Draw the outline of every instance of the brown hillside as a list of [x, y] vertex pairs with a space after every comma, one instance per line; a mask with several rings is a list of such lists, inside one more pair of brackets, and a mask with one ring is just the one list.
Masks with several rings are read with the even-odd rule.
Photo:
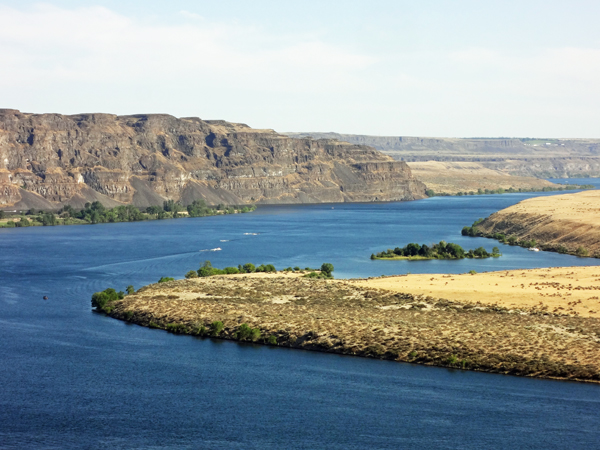
[[528, 240], [535, 239], [540, 246], [556, 249], [562, 246], [570, 253], [575, 253], [580, 246], [591, 256], [600, 255], [600, 191], [594, 190], [570, 194], [532, 198], [495, 213], [478, 225], [479, 230], [486, 234], [503, 233], [507, 236], [514, 235], [520, 240]]

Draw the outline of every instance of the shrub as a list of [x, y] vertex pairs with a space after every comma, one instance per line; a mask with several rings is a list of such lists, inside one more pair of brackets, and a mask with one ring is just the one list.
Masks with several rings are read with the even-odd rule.
[[296, 266], [292, 269], [295, 271], [300, 271], [301, 270], [300, 267]]
[[478, 273], [474, 270], [470, 270], [468, 273], [472, 275], [476, 274]]
[[135, 290], [133, 286], [132, 285], [128, 285], [130, 286], [127, 286], [126, 291], [128, 295], [135, 293]]
[[277, 340], [276, 336], [272, 335], [271, 334], [268, 338], [268, 344], [273, 345], [277, 345]]
[[235, 267], [225, 267], [223, 270], [224, 273], [227, 274], [237, 274], [239, 273], [239, 269]]
[[252, 328], [244, 322], [238, 329], [236, 335], [237, 339], [244, 341], [250, 340], [251, 341], [255, 341], [259, 339], [261, 334], [260, 329], [256, 328]]
[[170, 277], [161, 277], [158, 281], [158, 283], [163, 283], [171, 281], [174, 281], [174, 278]]
[[587, 257], [589, 254], [588, 250], [586, 249], [582, 246], [579, 246], [576, 251], [576, 255], [582, 257]]
[[311, 278], [321, 278], [321, 274], [320, 274], [316, 272], [312, 271], [305, 275], [304, 276], [304, 277]]
[[189, 270], [185, 275], [185, 278], [188, 279], [194, 278], [198, 277], [198, 275], [197, 271], [193, 270]]
[[134, 313], [133, 311], [127, 311], [124, 313], [125, 319], [129, 321], [133, 317]]
[[215, 321], [211, 323], [210, 327], [210, 331], [212, 335], [217, 336], [222, 333], [223, 329], [224, 331], [224, 326], [222, 322], [220, 321]]
[[170, 332], [177, 334], [182, 334], [186, 332], [187, 331], [187, 327], [183, 324], [174, 323], [170, 323], [166, 325], [165, 329]]

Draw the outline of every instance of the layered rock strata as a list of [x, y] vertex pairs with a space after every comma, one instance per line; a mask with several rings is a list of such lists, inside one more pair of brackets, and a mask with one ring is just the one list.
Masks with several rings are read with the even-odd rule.
[[28, 114], [6, 109], [0, 111], [0, 207], [26, 207], [34, 203], [58, 206], [65, 203], [78, 204], [90, 200], [100, 200], [107, 206], [122, 204], [149, 205], [172, 199], [186, 203], [202, 198], [211, 204], [357, 202], [414, 200], [424, 197], [424, 185], [414, 179], [407, 165], [366, 146], [350, 144], [333, 140], [293, 139], [270, 130], [255, 130], [246, 125], [217, 121], [205, 121], [198, 118], [178, 118], [161, 114], [122, 116], [107, 114], [83, 114], [67, 116], [56, 114]]

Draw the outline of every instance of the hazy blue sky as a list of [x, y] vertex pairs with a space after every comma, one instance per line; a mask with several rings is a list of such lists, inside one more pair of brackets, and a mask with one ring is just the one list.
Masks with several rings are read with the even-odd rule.
[[332, 131], [373, 135], [600, 137], [600, 1], [380, 1], [325, 0], [113, 1], [60, 0], [44, 2], [0, 0], [0, 106], [31, 112], [111, 112], [119, 114], [150, 112], [243, 122], [258, 128], [273, 128], [279, 131]]

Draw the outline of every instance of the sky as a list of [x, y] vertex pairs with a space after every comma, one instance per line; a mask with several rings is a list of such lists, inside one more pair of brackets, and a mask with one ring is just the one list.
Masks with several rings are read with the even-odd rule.
[[499, 1], [277, 0], [131, 0], [59, 0], [43, 2], [24, 0], [0, 0], [0, 108], [15, 108], [24, 112], [73, 114], [93, 111], [119, 114], [158, 113], [242, 122], [256, 128], [269, 128], [278, 131], [330, 131], [355, 134], [452, 137], [497, 137], [600, 138], [600, 1], [508, 0]]

